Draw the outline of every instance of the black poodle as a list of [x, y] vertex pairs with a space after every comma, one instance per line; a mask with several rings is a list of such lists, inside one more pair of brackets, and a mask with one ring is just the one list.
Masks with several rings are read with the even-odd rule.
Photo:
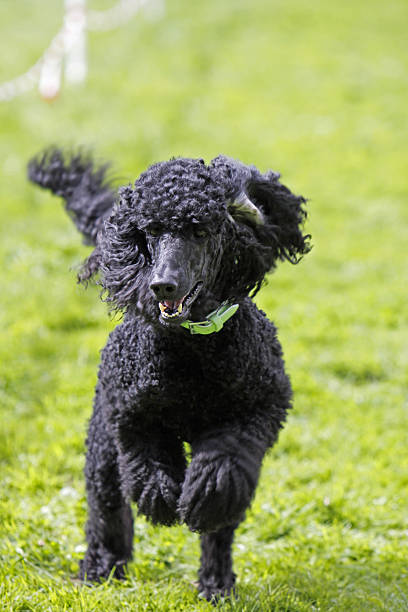
[[[153, 165], [131, 185], [120, 188], [117, 196], [107, 177], [109, 167], [98, 165], [85, 153], [64, 154], [54, 147], [29, 162], [29, 179], [63, 198], [74, 223], [94, 250], [80, 269], [79, 280], [85, 283], [99, 272], [106, 301], [123, 313], [123, 320], [111, 334], [102, 355], [92, 417], [89, 426], [85, 472], [89, 510], [86, 533], [88, 548], [79, 573], [84, 580], [97, 581], [112, 574], [121, 579], [132, 553], [133, 524], [130, 502], [135, 500], [139, 511], [155, 524], [171, 525], [180, 521], [201, 534], [200, 592], [208, 599], [229, 594], [234, 588], [231, 553], [234, 531], [253, 499], [264, 454], [274, 444], [291, 405], [291, 388], [274, 326], [249, 298], [258, 291], [267, 272], [272, 271], [279, 259], [295, 263], [310, 250], [309, 237], [302, 233], [305, 198], [293, 195], [272, 171], [265, 173], [222, 155], [206, 165], [203, 160], [178, 158]], [[190, 445], [191, 457], [188, 462], [184, 442]]]

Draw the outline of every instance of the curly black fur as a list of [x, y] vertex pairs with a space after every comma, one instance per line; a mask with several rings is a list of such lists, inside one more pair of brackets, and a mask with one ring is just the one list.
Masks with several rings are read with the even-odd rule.
[[28, 164], [28, 177], [34, 182], [60, 196], [66, 201], [66, 208], [78, 230], [83, 234], [85, 243], [95, 245], [98, 232], [101, 228], [105, 217], [111, 210], [115, 199], [116, 193], [111, 187], [107, 178], [109, 164], [96, 165], [89, 154], [82, 152], [73, 153], [66, 156], [58, 149], [53, 147], [48, 149]]
[[[290, 192], [273, 172], [265, 173], [221, 155], [207, 165], [200, 159], [175, 159], [151, 166], [136, 182], [115, 192], [106, 178], [107, 166], [95, 166], [90, 157], [78, 154], [65, 155], [55, 147], [29, 162], [29, 179], [63, 197], [78, 229], [95, 248], [81, 270], [80, 281], [86, 281], [98, 273], [108, 302], [125, 314], [122, 322], [111, 334], [102, 356], [87, 444], [86, 475], [89, 511], [87, 530], [88, 549], [79, 571], [82, 579], [99, 580], [112, 573], [121, 578], [132, 553], [132, 520], [130, 500], [152, 523], [170, 525], [180, 520], [201, 534], [200, 590], [208, 599], [231, 592], [235, 581], [230, 554], [235, 527], [242, 521], [254, 495], [264, 454], [274, 444], [291, 405], [291, 388], [274, 326], [247, 296], [258, 290], [266, 274], [283, 258], [295, 263], [309, 250], [309, 237], [302, 233], [305, 199]], [[225, 299], [240, 304], [237, 312], [217, 334], [192, 336], [180, 323], [187, 319], [201, 321]], [[186, 460], [183, 442], [191, 444], [191, 462]]]

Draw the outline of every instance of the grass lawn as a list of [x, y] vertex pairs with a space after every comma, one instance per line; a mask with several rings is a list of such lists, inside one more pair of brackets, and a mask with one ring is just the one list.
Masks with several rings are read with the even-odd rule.
[[[115, 31], [90, 33], [88, 41], [89, 77], [81, 87], [65, 86], [58, 101], [47, 105], [35, 91], [0, 105], [1, 292], [0, 297], [0, 451], [2, 492], [0, 499], [0, 609], [10, 611], [212, 610], [211, 605], [198, 599], [194, 586], [199, 555], [197, 537], [184, 527], [155, 529], [139, 516], [135, 525], [135, 553], [127, 581], [86, 588], [76, 581], [77, 564], [84, 550], [85, 503], [83, 470], [86, 424], [90, 415], [99, 351], [115, 321], [110, 321], [94, 287], [85, 291], [75, 285], [75, 269], [87, 252], [58, 201], [25, 182], [26, 159], [49, 143], [86, 144], [113, 162], [121, 183], [133, 180], [149, 163], [176, 155], [212, 158], [222, 152], [264, 169], [281, 170], [284, 182], [310, 199], [308, 227], [315, 247], [299, 266], [281, 265], [256, 299], [277, 324], [295, 391], [295, 406], [279, 441], [265, 461], [257, 496], [237, 534], [234, 552], [240, 599], [219, 604], [219, 609], [247, 611], [408, 611], [408, 318], [407, 301], [408, 185], [407, 176], [408, 108], [407, 1], [346, 0], [342, 2], [265, 0], [205, 1], [167, 0], [165, 15], [155, 20], [140, 16]], [[61, 23], [63, 2], [1, 0], [0, 83], [22, 73], [35, 62]], [[108, 8], [111, 1], [88, 1], [90, 8]]]

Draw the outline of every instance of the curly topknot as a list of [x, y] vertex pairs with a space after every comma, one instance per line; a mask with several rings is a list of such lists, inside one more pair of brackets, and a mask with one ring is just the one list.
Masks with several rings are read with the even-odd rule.
[[214, 223], [220, 222], [226, 213], [226, 194], [225, 185], [214, 176], [211, 167], [205, 165], [202, 159], [175, 158], [169, 161], [154, 164], [137, 179], [134, 185], [132, 203], [142, 223], [146, 225], [155, 221], [173, 226], [191, 222]]

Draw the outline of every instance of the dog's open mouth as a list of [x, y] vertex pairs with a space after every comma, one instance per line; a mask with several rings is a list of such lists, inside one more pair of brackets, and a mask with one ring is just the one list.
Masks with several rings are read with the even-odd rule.
[[166, 320], [173, 319], [177, 319], [181, 318], [186, 315], [191, 305], [198, 295], [203, 284], [200, 280], [193, 288], [189, 293], [179, 300], [171, 301], [173, 300], [164, 300], [161, 302], [159, 302], [159, 306], [162, 317]]

